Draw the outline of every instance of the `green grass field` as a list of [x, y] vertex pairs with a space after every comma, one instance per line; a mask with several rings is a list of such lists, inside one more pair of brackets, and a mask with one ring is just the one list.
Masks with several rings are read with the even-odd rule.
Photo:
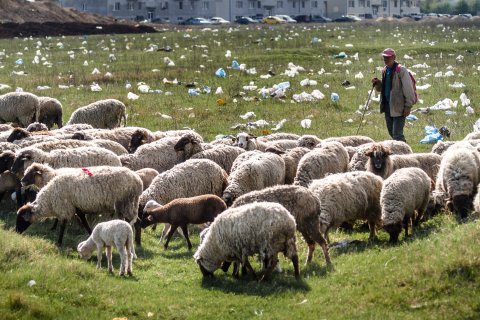
[[[405, 132], [410, 145], [417, 152], [430, 151], [431, 144], [420, 144], [426, 125], [447, 126], [452, 130], [452, 140], [459, 140], [473, 130], [472, 126], [478, 118], [480, 58], [480, 32], [478, 24], [390, 24], [375, 25], [307, 25], [209, 30], [165, 30], [156, 34], [0, 40], [0, 84], [9, 86], [2, 94], [19, 88], [40, 95], [55, 97], [64, 105], [64, 123], [76, 108], [104, 98], [117, 98], [128, 106], [128, 124], [158, 130], [193, 128], [209, 141], [219, 134], [236, 134], [235, 125], [262, 119], [269, 122], [268, 126], [252, 129], [252, 134], [268, 133], [281, 119], [288, 119], [281, 131], [302, 134], [315, 134], [321, 137], [361, 134], [380, 140], [388, 138], [382, 115], [378, 111], [378, 102], [372, 102], [362, 124], [358, 107], [366, 104], [372, 76], [379, 76], [383, 62], [380, 53], [386, 47], [393, 47], [398, 53], [398, 61], [410, 67], [424, 65], [428, 68], [413, 67], [418, 86], [432, 85], [427, 89], [417, 91], [423, 101], [415, 107], [430, 107], [447, 98], [457, 102], [456, 108], [415, 114], [419, 119], [408, 124]], [[105, 257], [102, 270], [96, 270], [96, 259], [81, 260], [76, 252], [76, 245], [88, 237], [83, 229], [73, 221], [67, 228], [63, 248], [56, 248], [57, 231], [50, 231], [51, 221], [34, 224], [22, 236], [15, 233], [15, 208], [4, 199], [0, 206], [0, 319], [111, 319], [115, 317], [133, 319], [407, 319], [479, 319], [480, 301], [477, 296], [480, 284], [480, 225], [473, 217], [462, 223], [446, 212], [422, 224], [413, 236], [392, 247], [388, 242], [388, 235], [381, 230], [375, 244], [367, 245], [368, 232], [357, 226], [349, 233], [339, 231], [331, 234], [331, 241], [359, 240], [345, 248], [332, 248], [331, 255], [335, 270], [327, 272], [321, 250], [317, 249], [313, 264], [301, 267], [301, 281], [294, 280], [292, 264], [281, 258], [283, 271], [266, 283], [258, 283], [247, 278], [237, 279], [218, 270], [213, 280], [204, 280], [182, 237], [175, 238], [167, 251], [158, 242], [160, 231], [146, 230], [142, 247], [136, 248], [138, 259], [134, 261], [133, 278], [123, 278], [107, 274]], [[264, 98], [259, 91], [285, 81], [291, 82], [284, 99]], [[314, 102], [293, 102], [293, 95], [320, 89], [326, 99]], [[201, 91], [208, 85], [212, 92], [193, 96], [188, 95], [187, 83], [193, 83]], [[256, 74], [230, 68], [233, 59], [256, 70]], [[304, 69], [291, 78], [284, 74], [289, 62]], [[460, 99], [462, 92], [468, 96], [475, 114], [468, 114]], [[302, 262], [306, 257], [307, 247], [299, 235], [297, 244]], [[136, 87], [140, 81], [161, 92], [141, 93]], [[304, 79], [317, 80], [317, 85], [304, 87], [299, 84]], [[192, 227], [194, 251], [198, 245], [198, 229]], [[301, 128], [300, 121], [307, 118], [312, 120], [311, 128]], [[219, 79], [214, 72], [223, 67], [228, 77]], [[252, 110], [257, 116], [244, 121], [240, 116]], [[329, 99], [332, 92], [338, 93], [341, 99], [335, 103]], [[90, 86], [95, 82], [103, 89], [92, 93]], [[114, 250], [114, 266], [118, 273], [119, 257]], [[136, 101], [126, 98], [129, 91], [139, 96]], [[347, 79], [354, 88], [346, 89], [341, 83]], [[182, 84], [165, 84], [164, 79], [177, 80]], [[276, 74], [270, 78], [260, 77], [270, 70]], [[339, 52], [346, 52], [347, 58], [333, 58]], [[226, 100], [226, 106], [217, 106], [216, 99]], [[165, 58], [172, 60], [176, 66], [166, 66]], [[156, 50], [168, 46], [174, 49], [170, 52]], [[243, 87], [256, 85], [258, 90], [250, 91]], [[456, 82], [466, 85], [460, 88], [451, 87]], [[222, 88], [223, 94], [214, 94], [218, 87]], [[96, 67], [100, 74], [91, 74]], [[29, 287], [30, 279], [37, 283]], [[451, 70], [452, 76], [443, 76]]]

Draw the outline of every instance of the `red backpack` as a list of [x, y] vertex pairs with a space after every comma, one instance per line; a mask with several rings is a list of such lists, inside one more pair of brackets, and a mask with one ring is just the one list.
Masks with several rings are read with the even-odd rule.
[[[407, 69], [409, 75], [411, 80], [415, 97], [413, 104], [416, 104], [418, 101], [419, 100], [416, 88], [416, 81], [414, 77], [411, 72]], [[400, 63], [399, 65], [398, 63], [395, 69], [395, 73], [400, 73], [401, 67]], [[382, 72], [384, 75], [386, 71], [386, 67], [385, 66]]]

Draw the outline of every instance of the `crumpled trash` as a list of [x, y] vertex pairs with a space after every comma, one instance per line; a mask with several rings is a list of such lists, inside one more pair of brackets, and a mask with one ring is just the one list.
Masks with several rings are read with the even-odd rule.
[[310, 119], [302, 119], [300, 123], [301, 127], [306, 129], [311, 127], [312, 120]]
[[281, 119], [283, 120], [279, 121], [275, 127], [270, 130], [276, 131], [281, 130], [279, 129], [283, 128], [284, 125], [287, 121], [287, 119]]
[[450, 99], [449, 98], [445, 98], [445, 99], [438, 102], [434, 105], [430, 107], [430, 110], [446, 110], [455, 107], [455, 103]]
[[251, 117], [255, 117], [256, 116], [254, 112], [252, 111], [248, 112], [243, 115], [241, 115], [239, 116], [243, 119], [247, 119]]
[[132, 100], [136, 100], [140, 97], [139, 96], [131, 92], [130, 91], [127, 95], [127, 99]]
[[218, 77], [225, 78], [227, 74], [226, 73], [224, 69], [223, 68], [219, 68], [215, 73], [216, 76]]
[[196, 89], [190, 88], [192, 89], [188, 89], [188, 94], [191, 96], [198, 96], [200, 94], [198, 89], [194, 88]]
[[443, 140], [443, 136], [440, 134], [439, 129], [433, 126], [425, 126], [425, 132], [426, 136], [419, 142], [423, 144], [431, 143], [435, 143], [438, 141]]
[[466, 107], [469, 106], [470, 106], [470, 99], [468, 99], [465, 93], [461, 93], [460, 98], [460, 102], [461, 100], [462, 106]]
[[235, 60], [233, 60], [231, 64], [231, 68], [237, 70], [241, 69], [240, 68], [240, 64]]
[[415, 115], [411, 114], [407, 116], [406, 119], [406, 120], [413, 121], [418, 120], [418, 119]]
[[22, 61], [24, 60], [20, 58], [16, 60], [15, 63], [17, 65], [21, 65], [25, 62]]
[[347, 57], [346, 53], [345, 52], [341, 52], [335, 55], [333, 55], [333, 58], [340, 58], [342, 59]]
[[480, 131], [480, 118], [474, 123], [473, 128], [474, 132]]
[[339, 99], [340, 98], [338, 94], [334, 92], [332, 92], [331, 95], [331, 101], [333, 102], [337, 102]]

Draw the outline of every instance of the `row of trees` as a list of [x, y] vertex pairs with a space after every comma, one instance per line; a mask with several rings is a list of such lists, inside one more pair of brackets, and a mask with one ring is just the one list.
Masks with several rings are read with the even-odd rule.
[[477, 15], [480, 11], [480, 0], [460, 0], [451, 2], [439, 0], [422, 0], [420, 4], [421, 12], [427, 13], [432, 12], [446, 14], [468, 14]]

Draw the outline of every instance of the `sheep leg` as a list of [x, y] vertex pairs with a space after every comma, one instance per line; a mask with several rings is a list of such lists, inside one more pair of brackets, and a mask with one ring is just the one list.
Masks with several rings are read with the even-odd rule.
[[120, 263], [120, 268], [119, 275], [121, 276], [125, 276], [125, 274], [126, 268], [128, 263], [127, 256], [129, 253], [131, 256], [130, 250], [126, 250], [126, 248], [124, 244], [120, 243], [116, 244], [118, 243], [115, 244], [119, 253], [121, 262]]
[[139, 246], [141, 246], [141, 230], [140, 221], [138, 218], [137, 220], [134, 224], [135, 236], [135, 244]]
[[299, 274], [299, 262], [298, 255], [296, 254], [291, 257], [293, 258], [291, 258], [294, 269], [294, 274], [296, 279], [298, 280], [300, 275]]
[[64, 219], [61, 224], [59, 234], [58, 243], [57, 241], [58, 246], [62, 246], [63, 240], [63, 238], [67, 222], [67, 221], [68, 220]]
[[169, 241], [170, 243], [171, 238], [178, 227], [178, 226], [171, 225], [169, 231], [167, 235], [165, 245], [164, 243], [164, 248], [167, 249], [168, 247]]
[[376, 223], [374, 222], [369, 221], [368, 223], [370, 231], [370, 233], [369, 237], [368, 242], [371, 243], [375, 240], [376, 236]]
[[248, 257], [245, 257], [242, 262], [242, 266], [244, 266], [247, 274], [250, 273], [256, 280], [256, 275], [254, 270], [249, 262]]
[[188, 245], [188, 250], [191, 250], [192, 249], [192, 245], [189, 238], [188, 229], [187, 225], [185, 224], [186, 225], [181, 225], [180, 227], [184, 235]]
[[97, 244], [97, 269], [100, 269], [101, 267], [101, 263], [103, 251], [103, 244]]
[[106, 253], [107, 257], [108, 269], [109, 273], [113, 273], [112, 255], [112, 247], [110, 246], [106, 246]]
[[57, 228], [58, 222], [60, 220], [56, 219], [55, 218], [54, 223], [50, 230], [53, 231]]
[[133, 259], [134, 253], [133, 248], [131, 248], [129, 244], [129, 240], [128, 239], [125, 245], [127, 252], [127, 261], [126, 259], [127, 267], [127, 274], [130, 276], [132, 276], [132, 269]]
[[78, 216], [83, 226], [88, 233], [90, 235], [92, 232], [91, 227], [90, 227], [88, 222], [86, 218], [84, 213], [82, 212], [77, 212], [77, 216]]
[[[316, 243], [317, 243], [321, 246], [324, 256], [327, 268], [329, 271], [333, 271], [333, 265], [330, 258], [329, 252], [329, 248], [326, 240], [319, 231], [318, 233], [314, 234], [312, 237]], [[307, 262], [309, 262], [308, 259]]]
[[[264, 259], [264, 263], [266, 266], [266, 268], [263, 274], [259, 279], [258, 281], [260, 282], [266, 280], [267, 280], [270, 278], [271, 274], [278, 263], [278, 257], [275, 256], [271, 258], [267, 257]], [[298, 256], [297, 258], [297, 269], [298, 267]]]

